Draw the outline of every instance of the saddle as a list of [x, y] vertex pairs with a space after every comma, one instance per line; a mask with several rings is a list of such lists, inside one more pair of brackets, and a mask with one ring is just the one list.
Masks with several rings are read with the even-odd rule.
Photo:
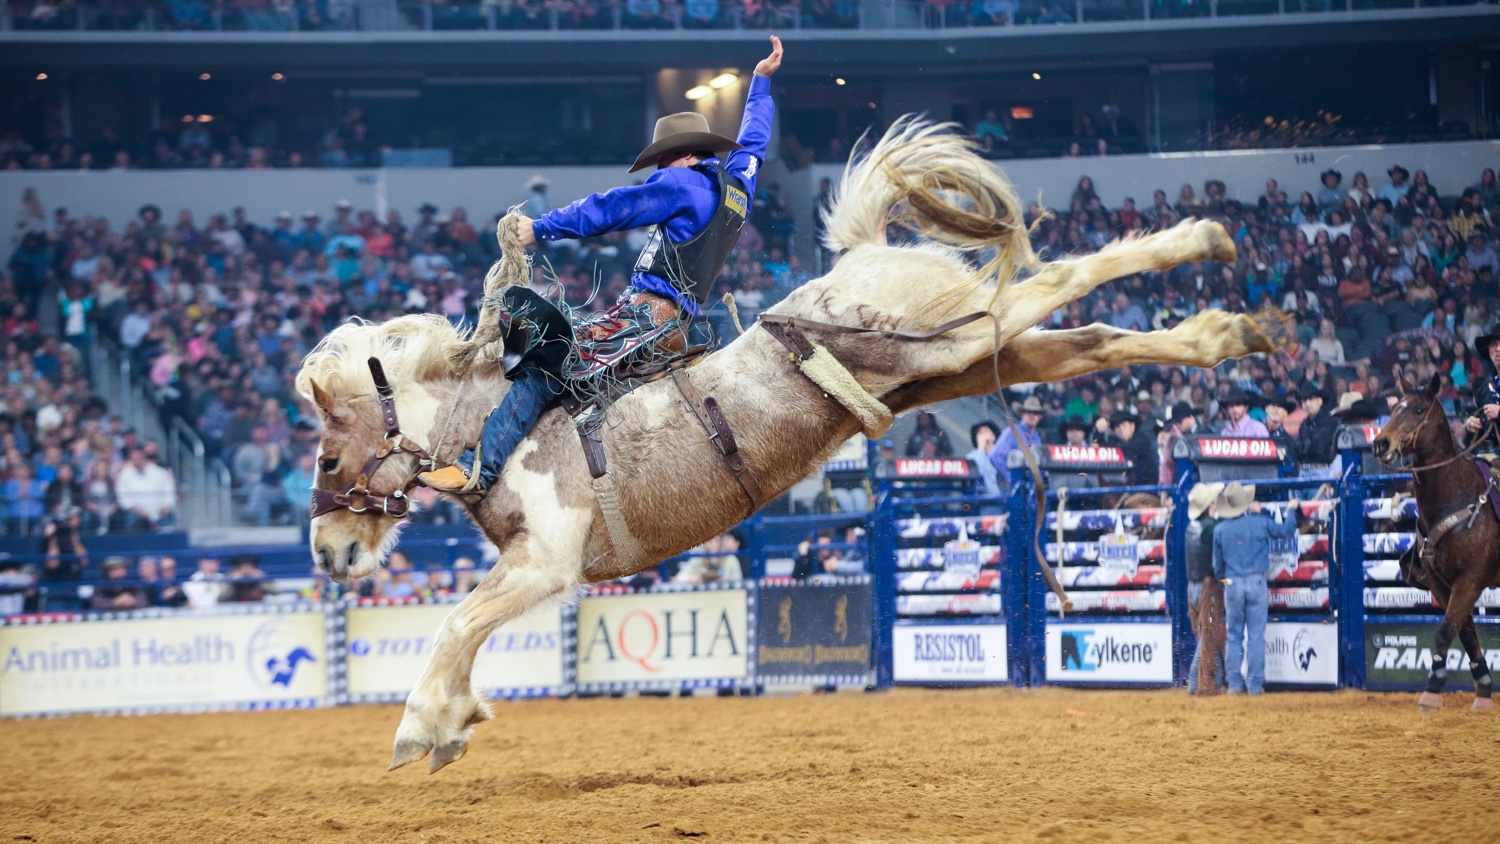
[[1433, 562], [1435, 558], [1437, 543], [1451, 531], [1470, 527], [1478, 518], [1487, 501], [1496, 519], [1500, 520], [1500, 489], [1495, 476], [1496, 468], [1490, 460], [1474, 459], [1473, 464], [1486, 484], [1485, 490], [1475, 502], [1449, 515], [1427, 530], [1418, 529], [1416, 539], [1401, 557], [1398, 564], [1402, 578], [1410, 585], [1428, 590], [1432, 589]]

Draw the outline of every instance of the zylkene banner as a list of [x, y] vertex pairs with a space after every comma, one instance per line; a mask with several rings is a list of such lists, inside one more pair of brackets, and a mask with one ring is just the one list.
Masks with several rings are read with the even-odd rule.
[[[414, 686], [431, 653], [434, 636], [453, 604], [415, 604], [388, 606], [352, 606], [346, 610], [347, 699], [354, 702], [402, 699]], [[550, 603], [502, 626], [485, 641], [475, 659], [472, 676], [473, 686], [495, 697], [521, 697], [560, 693], [564, 686], [564, 640], [560, 607]]]
[[137, 617], [64, 623], [19, 624], [0, 627], [0, 653], [5, 656], [0, 672], [0, 716], [99, 711], [121, 712], [226, 708], [311, 706], [329, 703], [328, 615], [322, 609], [225, 614], [173, 614], [139, 613]]
[[873, 594], [868, 577], [832, 579], [818, 584], [763, 585], [759, 589], [757, 613], [757, 678], [769, 682], [820, 682], [840, 684], [864, 684], [871, 673], [871, 621]]
[[1008, 666], [1006, 628], [1003, 624], [979, 624], [951, 625], [930, 624], [926, 625], [898, 625], [893, 629], [894, 652], [894, 680], [899, 683], [923, 683], [1004, 682], [1008, 680]]
[[729, 685], [748, 679], [751, 662], [748, 617], [749, 592], [744, 589], [714, 589], [705, 591], [667, 591], [584, 597], [578, 607], [578, 642], [577, 677], [580, 688], [591, 690], [606, 688], [655, 688], [700, 685]]
[[1137, 623], [1063, 624], [1049, 623], [1046, 629], [1046, 678], [1052, 682], [1103, 683], [1172, 683], [1172, 632], [1170, 623]]

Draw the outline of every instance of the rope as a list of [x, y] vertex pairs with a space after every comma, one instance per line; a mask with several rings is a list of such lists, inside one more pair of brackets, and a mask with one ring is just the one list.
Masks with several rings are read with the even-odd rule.
[[743, 335], [744, 331], [740, 319], [736, 304], [731, 293], [726, 291], [723, 295], [721, 300], [726, 307], [738, 335]]

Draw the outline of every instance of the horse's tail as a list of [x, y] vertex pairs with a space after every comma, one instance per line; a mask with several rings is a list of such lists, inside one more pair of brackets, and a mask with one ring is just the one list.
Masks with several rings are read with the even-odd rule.
[[886, 226], [897, 223], [921, 237], [961, 250], [997, 249], [984, 274], [1009, 279], [1018, 268], [1033, 269], [1036, 264], [1021, 203], [1005, 174], [978, 154], [975, 142], [962, 134], [955, 123], [934, 124], [912, 114], [896, 121], [872, 148], [855, 151], [826, 209], [824, 244], [833, 251], [846, 251], [861, 245], [884, 242]]

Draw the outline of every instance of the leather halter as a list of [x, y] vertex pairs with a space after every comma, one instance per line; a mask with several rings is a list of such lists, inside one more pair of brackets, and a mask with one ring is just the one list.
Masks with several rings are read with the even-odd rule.
[[[393, 393], [378, 357], [370, 357], [368, 362], [386, 427], [385, 439], [362, 469], [353, 485], [343, 493], [317, 488], [312, 489], [310, 512], [312, 518], [340, 509], [346, 509], [352, 513], [370, 513], [402, 519], [410, 513], [410, 500], [406, 494], [412, 487], [422, 485], [418, 477], [420, 472], [433, 470], [436, 461], [428, 452], [400, 430]], [[409, 453], [418, 456], [417, 466], [401, 487], [386, 495], [370, 493], [368, 483], [385, 459], [397, 453]]]

